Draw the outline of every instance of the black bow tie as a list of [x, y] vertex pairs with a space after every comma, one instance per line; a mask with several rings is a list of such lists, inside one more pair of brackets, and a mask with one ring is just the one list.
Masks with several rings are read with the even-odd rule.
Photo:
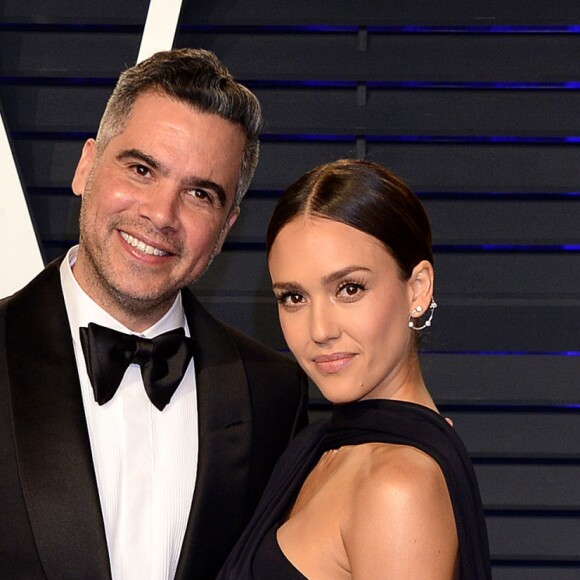
[[90, 322], [87, 328], [80, 328], [80, 336], [88, 373], [94, 391], [95, 401], [101, 405], [112, 399], [130, 363], [138, 364], [141, 368], [141, 372], [146, 392], [152, 403], [161, 411], [168, 404], [184, 375], [193, 353], [192, 340], [186, 337], [183, 328], [176, 329], [151, 339], [147, 339], [131, 334], [125, 334]]

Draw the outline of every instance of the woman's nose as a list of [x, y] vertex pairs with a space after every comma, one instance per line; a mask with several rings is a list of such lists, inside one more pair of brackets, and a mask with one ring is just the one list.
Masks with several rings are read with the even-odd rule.
[[332, 341], [341, 335], [341, 329], [335, 309], [329, 301], [328, 303], [321, 303], [313, 304], [311, 311], [311, 319], [310, 323], [311, 329], [311, 336], [313, 341], [319, 344], [324, 344]]

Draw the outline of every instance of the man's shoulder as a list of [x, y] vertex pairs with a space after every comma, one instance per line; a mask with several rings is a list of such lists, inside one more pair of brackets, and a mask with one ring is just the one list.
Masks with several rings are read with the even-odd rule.
[[189, 289], [185, 289], [182, 294], [185, 311], [188, 318], [194, 317], [194, 323], [203, 323], [204, 332], [210, 330], [227, 338], [233, 343], [243, 359], [252, 359], [258, 361], [270, 361], [285, 365], [289, 368], [293, 367], [297, 364], [286, 356], [245, 333], [220, 320], [214, 316], [206, 309]]
[[4, 297], [0, 300], [0, 311], [4, 312], [10, 307], [22, 304], [24, 308], [28, 308], [28, 305], [41, 302], [46, 306], [50, 304], [51, 296], [53, 296], [55, 291], [60, 289], [60, 279], [59, 268], [64, 255], [50, 263], [42, 270], [29, 282], [23, 287], [11, 295]]
[[250, 336], [222, 322], [224, 329], [236, 344], [242, 353], [251, 356], [258, 358], [269, 359], [273, 361], [291, 366], [297, 365], [290, 358]]

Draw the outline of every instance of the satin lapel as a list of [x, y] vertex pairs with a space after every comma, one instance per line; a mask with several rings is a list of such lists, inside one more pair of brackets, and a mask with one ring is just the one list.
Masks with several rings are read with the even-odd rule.
[[39, 555], [48, 578], [111, 578], [108, 554], [74, 354], [60, 282], [58, 264], [54, 262], [12, 300], [7, 312], [7, 353], [17, 454], [23, 491]]
[[203, 308], [187, 290], [183, 295], [183, 301], [192, 337], [196, 343], [195, 362], [198, 399], [199, 443], [199, 456], [196, 483], [191, 510], [175, 580], [190, 578], [198, 579], [216, 576], [215, 564], [219, 567], [243, 526], [245, 514], [243, 508], [248, 489], [249, 459], [252, 431], [249, 393], [244, 367], [235, 345], [223, 328]]

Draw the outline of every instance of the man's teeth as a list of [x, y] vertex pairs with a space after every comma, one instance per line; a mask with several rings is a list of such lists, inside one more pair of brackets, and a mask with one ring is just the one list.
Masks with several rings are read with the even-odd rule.
[[161, 250], [152, 246], [146, 244], [142, 241], [124, 232], [120, 232], [123, 239], [129, 244], [142, 252], [146, 253], [150, 255], [161, 256], [165, 256], [169, 254]]

